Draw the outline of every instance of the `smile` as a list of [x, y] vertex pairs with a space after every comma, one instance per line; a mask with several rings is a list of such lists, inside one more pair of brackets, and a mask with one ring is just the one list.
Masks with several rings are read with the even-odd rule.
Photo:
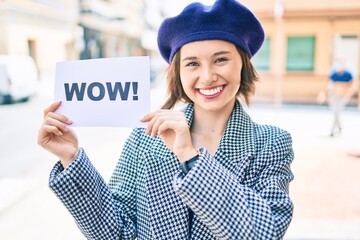
[[199, 92], [204, 95], [207, 96], [212, 96], [217, 94], [223, 90], [224, 86], [220, 86], [215, 88], [209, 89], [199, 89]]

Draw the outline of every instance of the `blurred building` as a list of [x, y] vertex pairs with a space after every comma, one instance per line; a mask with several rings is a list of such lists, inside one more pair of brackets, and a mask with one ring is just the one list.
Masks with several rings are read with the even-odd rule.
[[[357, 80], [359, 80], [360, 68], [360, 0], [255, 0], [241, 0], [244, 4], [254, 11], [263, 24], [267, 37], [263, 46], [259, 53], [254, 57], [253, 61], [261, 77], [261, 83], [257, 88], [256, 99], [261, 101], [290, 102], [314, 103], [321, 88], [327, 80], [334, 61], [338, 57], [344, 58], [346, 65]], [[357, 94], [354, 98], [352, 104], [360, 104], [359, 89]]]
[[[84, 59], [104, 57], [147, 55], [151, 55], [151, 69], [159, 73], [165, 65], [158, 53], [156, 41], [157, 29], [164, 17], [177, 14], [181, 6], [191, 1], [163, 0], [1, 0], [0, 5], [0, 54], [19, 55], [29, 55], [33, 57], [41, 73], [54, 70], [56, 62], [77, 59]], [[318, 93], [327, 79], [335, 58], [341, 57], [345, 59], [347, 67], [358, 81], [360, 72], [360, 0], [239, 0], [254, 11], [264, 25], [267, 37], [263, 46], [257, 55], [252, 60], [259, 72], [261, 84], [258, 84], [255, 100], [280, 103], [287, 102], [315, 103]], [[353, 99], [352, 104], [360, 103], [359, 93]], [[205, 4], [211, 4], [211, 0], [207, 0]]]
[[29, 55], [33, 57], [41, 74], [51, 72], [55, 69], [56, 62], [77, 59], [137, 55], [145, 54], [141, 45], [141, 37], [143, 30], [143, 0], [1, 0], [0, 5], [0, 54], [13, 55]]
[[67, 59], [70, 53], [69, 49], [74, 38], [74, 33], [77, 26], [78, 18], [78, 5], [77, 1], [71, 0], [1, 0], [0, 5], [0, 54], [11, 55], [28, 55], [32, 56], [36, 63], [40, 72], [47, 71], [54, 68], [55, 62]]
[[144, 6], [143, 0], [80, 0], [80, 14], [79, 25], [81, 28], [81, 33], [83, 42], [82, 50], [80, 53], [80, 59], [122, 56], [141, 55], [145, 54], [143, 47], [141, 45], [141, 38], [144, 26], [143, 10]]

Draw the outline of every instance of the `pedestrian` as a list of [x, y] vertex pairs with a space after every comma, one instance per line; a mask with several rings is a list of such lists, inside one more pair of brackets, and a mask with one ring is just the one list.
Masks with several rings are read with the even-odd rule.
[[[235, 0], [218, 0], [211, 6], [191, 2], [179, 15], [164, 20], [158, 31], [158, 45], [161, 55], [170, 64], [167, 72], [169, 96], [162, 109], [147, 114], [141, 121], [148, 124], [146, 128], [135, 128], [126, 141], [109, 183], [105, 183], [88, 158], [84, 149], [79, 146], [74, 130], [66, 127], [72, 123], [67, 117], [56, 113], [62, 102], [53, 103], [45, 111], [44, 120], [38, 134], [38, 143], [60, 159], [51, 172], [49, 186], [70, 212], [84, 235], [89, 239], [215, 239], [282, 239], [292, 219], [293, 205], [289, 195], [289, 184], [293, 178], [290, 166], [294, 156], [291, 137], [288, 132], [273, 126], [256, 124], [244, 110], [240, 98], [249, 105], [257, 74], [249, 59], [260, 49], [264, 39], [264, 32], [260, 23], [250, 10]], [[181, 101], [187, 103], [183, 110], [175, 111], [174, 106]]]
[[326, 101], [325, 95], [327, 96], [327, 100], [333, 115], [333, 121], [330, 133], [331, 137], [341, 134], [342, 130], [342, 125], [340, 119], [340, 115], [342, 110], [346, 105], [350, 99], [353, 94], [348, 93], [353, 92], [352, 83], [353, 77], [351, 73], [347, 70], [345, 66], [344, 61], [341, 57], [338, 57], [330, 74], [328, 82], [320, 93], [319, 102], [323, 102]]

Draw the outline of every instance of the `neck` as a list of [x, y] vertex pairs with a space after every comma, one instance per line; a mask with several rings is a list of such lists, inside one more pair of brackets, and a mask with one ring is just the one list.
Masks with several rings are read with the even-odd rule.
[[191, 132], [205, 136], [221, 136], [224, 132], [228, 121], [230, 117], [236, 101], [233, 101], [225, 106], [225, 107], [218, 111], [209, 111], [196, 106], [194, 106], [194, 117], [191, 128]]

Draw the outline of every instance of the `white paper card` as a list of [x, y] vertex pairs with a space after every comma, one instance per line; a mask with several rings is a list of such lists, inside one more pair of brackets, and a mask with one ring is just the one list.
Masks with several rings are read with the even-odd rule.
[[62, 104], [58, 112], [66, 116], [73, 122], [72, 126], [79, 127], [99, 126], [104, 127], [137, 127], [146, 126], [139, 120], [145, 115], [150, 113], [150, 72], [149, 57], [132, 57], [110, 58], [70, 61], [57, 63], [56, 67], [55, 86], [55, 101], [62, 101]]

